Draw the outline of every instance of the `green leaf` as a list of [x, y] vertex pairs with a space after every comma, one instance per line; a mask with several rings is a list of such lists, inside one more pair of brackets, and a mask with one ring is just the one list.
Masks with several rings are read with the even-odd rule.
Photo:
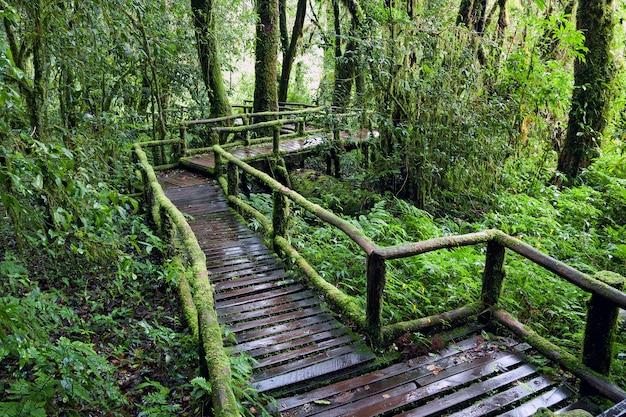
[[314, 403], [318, 405], [330, 405], [331, 403], [330, 401], [326, 400], [315, 400]]

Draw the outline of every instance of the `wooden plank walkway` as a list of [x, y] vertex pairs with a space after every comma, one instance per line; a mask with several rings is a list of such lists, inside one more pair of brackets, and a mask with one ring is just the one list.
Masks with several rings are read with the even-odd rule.
[[240, 223], [235, 213], [228, 207], [218, 184], [189, 173], [178, 172], [162, 174], [159, 179], [169, 199], [183, 212], [193, 218], [189, 222], [206, 256], [208, 272], [215, 289], [216, 309], [219, 321], [229, 329], [234, 340], [226, 340], [235, 352], [244, 352], [259, 361], [254, 367], [252, 387], [263, 392], [303, 389], [322, 380], [327, 381], [338, 375], [354, 372], [374, 359], [374, 355], [346, 326], [341, 323], [324, 307], [321, 299], [311, 290], [287, 273], [283, 264], [265, 244], [262, 239]]
[[219, 320], [233, 335], [232, 349], [257, 358], [251, 385], [260, 391], [279, 397], [272, 411], [277, 415], [329, 417], [346, 416], [449, 416], [460, 417], [504, 415], [510, 417], [529, 417], [541, 407], [559, 409], [572, 402], [575, 393], [565, 383], [542, 374], [528, 359], [525, 353], [530, 347], [505, 337], [493, 337], [486, 341], [481, 335], [470, 335], [433, 354], [417, 357], [375, 370], [372, 365], [373, 353], [325, 307], [314, 291], [291, 276], [258, 236], [242, 225], [228, 206], [219, 187], [214, 181], [186, 172], [166, 172], [158, 177], [167, 195], [180, 210], [193, 217], [190, 223], [206, 255], [209, 274], [216, 290], [216, 307]]

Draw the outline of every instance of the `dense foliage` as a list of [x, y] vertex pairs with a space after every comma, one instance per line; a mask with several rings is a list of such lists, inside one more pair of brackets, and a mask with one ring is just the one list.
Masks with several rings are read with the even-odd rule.
[[[129, 146], [133, 141], [173, 137], [179, 121], [209, 115], [209, 95], [200, 70], [190, 4], [168, 0], [21, 1], [0, 0], [0, 291], [0, 415], [151, 415], [200, 413], [207, 382], [196, 377], [196, 351], [178, 316], [175, 289], [178, 271], [161, 255], [162, 243], [146, 226]], [[595, 162], [566, 187], [555, 186], [557, 159], [563, 149], [574, 80], [574, 62], [581, 63], [588, 49], [568, 2], [543, 1], [525, 2], [491, 2], [484, 24], [477, 32], [457, 24], [460, 1], [343, 1], [310, 1], [301, 33], [290, 34], [297, 47], [288, 100], [356, 106], [381, 135], [372, 148], [368, 169], [359, 153], [347, 155], [341, 160], [348, 182], [315, 183], [318, 174], [299, 178], [301, 190], [349, 219], [383, 245], [492, 228], [500, 229], [585, 272], [605, 270], [626, 274], [626, 90], [624, 4], [618, 1], [611, 11], [617, 25], [611, 46], [614, 80], [605, 86], [612, 103]], [[386, 296], [385, 320], [389, 322], [442, 311], [477, 298], [484, 255], [482, 248], [463, 248], [392, 263]], [[510, 255], [503, 305], [523, 320], [572, 350], [579, 350], [586, 295], [524, 260]], [[215, 0], [210, 37], [218, 46], [225, 89], [232, 104], [253, 98], [256, 18], [253, 2]], [[328, 281], [363, 301], [364, 261], [345, 238], [306, 215], [293, 217], [292, 240]], [[241, 357], [233, 363], [240, 398], [255, 401], [245, 384], [251, 365]], [[618, 341], [615, 376], [625, 385], [626, 342]], [[296, 0], [278, 3], [288, 6], [284, 18], [293, 23]], [[252, 198], [257, 205], [268, 206], [267, 195]]]

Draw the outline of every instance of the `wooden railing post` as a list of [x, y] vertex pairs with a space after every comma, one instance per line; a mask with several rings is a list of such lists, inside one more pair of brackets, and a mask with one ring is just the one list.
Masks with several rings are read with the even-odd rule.
[[[243, 133], [243, 142], [244, 146], [249, 146], [250, 142], [250, 130], [246, 129]], [[242, 116], [242, 122], [243, 126], [248, 126], [250, 123], [250, 119], [247, 115], [243, 115], [245, 116]]]
[[179, 151], [179, 158], [186, 156], [188, 151], [188, 147], [186, 135], [186, 125], [181, 123], [179, 133], [180, 131], [180, 139], [181, 141]]
[[[485, 266], [483, 274], [481, 300], [488, 309], [497, 304], [501, 291], [503, 282], [505, 275], [504, 266], [505, 248], [502, 244], [495, 240], [491, 240], [487, 242], [487, 249]], [[491, 312], [487, 311], [479, 316], [480, 322], [488, 322], [491, 318]]]
[[383, 294], [386, 278], [386, 268], [385, 259], [375, 254], [372, 254], [367, 257], [367, 300], [366, 321], [367, 331], [374, 345], [378, 346], [382, 345], [382, 320]]
[[239, 170], [237, 166], [231, 162], [227, 162], [227, 171], [228, 191], [228, 195], [236, 197], [238, 196], [239, 188]]
[[[595, 371], [603, 375], [608, 376], [610, 372], [610, 367], [612, 359], [614, 334], [616, 329], [619, 309], [616, 305], [602, 296], [597, 294], [592, 294], [587, 304], [587, 318], [585, 330], [582, 359], [583, 364]], [[601, 271], [593, 277], [619, 290], [623, 289], [625, 282], [624, 276], [608, 271]], [[582, 380], [580, 390], [581, 395], [596, 395], [598, 391]]]
[[272, 131], [273, 135], [273, 153], [276, 158], [280, 155], [280, 147], [279, 149], [280, 143], [280, 139], [281, 125], [277, 125], [275, 126], [274, 126]]
[[[287, 237], [288, 219], [288, 214], [289, 210], [287, 197], [278, 191], [274, 190], [272, 195], [273, 197], [273, 203], [272, 224], [273, 228], [272, 237], [274, 241], [274, 238], [279, 236], [285, 238]], [[275, 243], [274, 244], [274, 251], [280, 254], [282, 252], [279, 246]]]
[[[216, 177], [220, 177], [222, 170], [222, 164], [221, 155], [217, 152], [214, 151], [214, 170]], [[220, 138], [218, 133], [214, 131], [210, 131], [210, 137], [211, 145], [220, 145]]]

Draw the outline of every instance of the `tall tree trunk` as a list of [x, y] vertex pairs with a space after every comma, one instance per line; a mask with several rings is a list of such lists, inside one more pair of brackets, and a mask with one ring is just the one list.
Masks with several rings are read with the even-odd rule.
[[361, 12], [359, 4], [355, 1], [351, 0], [342, 0], [352, 16], [351, 27], [345, 49], [342, 53], [341, 45], [343, 38], [341, 31], [340, 12], [338, 1], [333, 1], [333, 8], [335, 23], [335, 81], [333, 99], [333, 106], [340, 108], [344, 108], [349, 105], [351, 92], [355, 79], [356, 70], [359, 64], [358, 47], [356, 40], [357, 29], [360, 25], [360, 20]]
[[191, 0], [191, 8], [193, 13], [193, 17], [197, 43], [198, 54], [203, 80], [207, 90], [209, 101], [211, 107], [210, 116], [215, 117], [223, 116], [231, 114], [231, 109], [224, 85], [223, 80], [215, 35], [215, 23], [213, 5], [213, 0]]
[[487, 0], [462, 0], [460, 5], [456, 23], [459, 25], [464, 25], [469, 29], [481, 34], [483, 33], [484, 29], [487, 6]]
[[614, 66], [611, 57], [610, 49], [613, 36], [613, 0], [579, 0], [577, 16], [577, 28], [585, 34], [585, 47], [589, 49], [585, 54], [585, 60], [576, 59], [574, 69], [575, 81], [566, 137], [563, 149], [558, 159], [558, 170], [569, 179], [577, 177], [583, 169], [589, 166], [596, 155], [607, 123], [607, 116], [612, 94], [610, 87], [613, 79]]
[[278, 111], [277, 78], [277, 65], [279, 34], [279, 11], [278, 0], [257, 0], [257, 11], [259, 19], [256, 30], [255, 67], [255, 78], [254, 101], [253, 106], [255, 112], [272, 111]]
[[[278, 98], [279, 102], [286, 102], [287, 100], [290, 77], [293, 65], [295, 59], [298, 41], [302, 34], [306, 12], [307, 4], [307, 0], [298, 0], [295, 19], [292, 31], [291, 39], [289, 42], [286, 36], [286, 26], [285, 29], [285, 34], [282, 34], [282, 22], [283, 16], [281, 19], [281, 38], [283, 38], [283, 59], [281, 75], [279, 86]], [[285, 50], [285, 44], [288, 43], [288, 47]], [[282, 5], [286, 0], [281, 0]], [[285, 12], [281, 11], [281, 17]]]

